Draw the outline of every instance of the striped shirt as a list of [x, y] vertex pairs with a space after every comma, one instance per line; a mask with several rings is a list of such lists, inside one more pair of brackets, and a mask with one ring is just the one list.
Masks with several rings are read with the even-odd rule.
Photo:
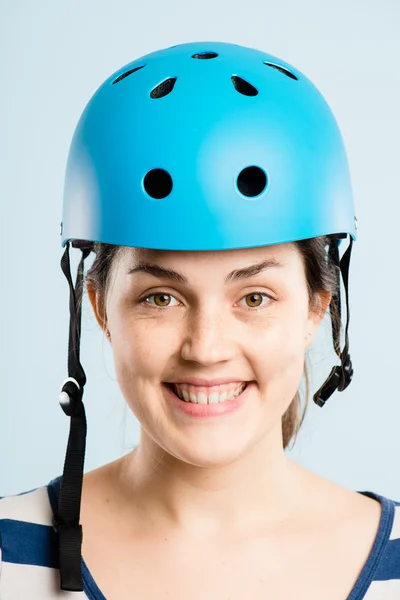
[[[83, 558], [82, 569], [84, 587], [84, 592], [69, 592], [60, 590], [58, 563], [57, 535], [53, 527], [53, 512], [57, 506], [61, 476], [44, 486], [15, 496], [10, 496], [0, 499], [0, 600], [51, 600], [62, 598], [73, 600], [106, 600], [90, 573]], [[400, 503], [370, 491], [359, 492], [378, 500], [382, 507], [379, 528], [370, 553], [351, 592], [346, 600], [400, 600]]]

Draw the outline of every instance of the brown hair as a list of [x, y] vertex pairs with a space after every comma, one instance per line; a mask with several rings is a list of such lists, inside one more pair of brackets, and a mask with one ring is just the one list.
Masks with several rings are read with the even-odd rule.
[[[335, 349], [340, 347], [340, 329], [341, 321], [337, 301], [340, 283], [339, 274], [339, 266], [332, 252], [327, 252], [327, 247], [331, 250], [337, 241], [327, 236], [323, 236], [294, 242], [303, 259], [308, 290], [310, 306], [313, 309], [317, 292], [328, 292], [333, 295], [330, 307], [330, 316], [334, 323], [335, 338], [333, 341]], [[93, 248], [95, 259], [86, 276], [86, 280], [103, 299], [103, 313], [105, 317], [104, 307], [109, 285], [111, 267], [119, 252], [124, 247], [101, 243], [94, 243]], [[309, 378], [306, 360], [304, 366], [305, 388], [305, 401], [303, 410], [301, 412], [301, 395], [299, 389], [291, 403], [282, 417], [282, 430], [283, 448], [285, 449], [294, 437], [293, 447], [306, 414], [309, 398]]]

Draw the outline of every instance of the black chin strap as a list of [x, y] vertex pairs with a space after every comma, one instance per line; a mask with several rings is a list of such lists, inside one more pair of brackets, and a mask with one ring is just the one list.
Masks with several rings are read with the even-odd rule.
[[[332, 319], [332, 331], [335, 350], [340, 359], [341, 364], [333, 367], [328, 378], [314, 395], [313, 400], [318, 406], [323, 407], [326, 402], [329, 398], [336, 390], [341, 391], [347, 388], [351, 381], [353, 376], [353, 371], [352, 364], [349, 353], [349, 343], [348, 332], [350, 316], [349, 307], [349, 292], [348, 287], [349, 269], [353, 240], [350, 235], [350, 243], [340, 261], [340, 270], [343, 280], [345, 290], [346, 304], [345, 344], [342, 353], [336, 343], [339, 338], [336, 323]], [[338, 245], [336, 242], [331, 252], [331, 258], [336, 259], [336, 264], [339, 263], [339, 258]], [[340, 285], [340, 276], [339, 274], [337, 303], [339, 315], [341, 314]]]
[[81, 563], [82, 528], [79, 522], [87, 428], [85, 411], [82, 399], [86, 376], [80, 361], [81, 310], [83, 283], [84, 261], [90, 253], [91, 248], [82, 248], [82, 256], [78, 267], [75, 290], [73, 284], [70, 269], [69, 242], [67, 242], [65, 251], [61, 261], [61, 267], [67, 279], [70, 289], [70, 321], [68, 355], [68, 378], [63, 384], [59, 398], [61, 406], [66, 415], [70, 417], [70, 430], [62, 478], [57, 512], [54, 516], [54, 525], [58, 534], [60, 581], [60, 589], [68, 591], [83, 591]]

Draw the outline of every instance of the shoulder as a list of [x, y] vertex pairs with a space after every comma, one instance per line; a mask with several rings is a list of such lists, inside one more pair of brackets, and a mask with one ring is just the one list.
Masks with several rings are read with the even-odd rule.
[[390, 600], [400, 598], [400, 500], [396, 500], [373, 492], [363, 492], [380, 501], [382, 509], [381, 519], [377, 536], [370, 555], [371, 577], [369, 584], [368, 590], [365, 596], [365, 600], [378, 600], [382, 598]]
[[0, 498], [0, 521], [6, 522], [11, 521], [17, 521], [25, 523], [30, 523], [47, 525], [52, 523], [52, 512], [49, 500], [48, 491], [48, 486], [43, 486], [29, 491], [14, 495]]
[[399, 580], [399, 598], [400, 596], [400, 500], [395, 500], [387, 497], [381, 496], [383, 507], [383, 512], [387, 512], [387, 518], [383, 524], [386, 528], [385, 543], [382, 548], [380, 567], [377, 574], [382, 579], [394, 576]]
[[5, 600], [23, 597], [28, 597], [34, 600], [43, 600], [54, 597], [54, 585], [57, 581], [57, 545], [56, 535], [53, 525], [53, 510], [49, 495], [49, 489], [56, 479], [47, 486], [43, 486], [17, 495], [0, 498], [0, 597]]

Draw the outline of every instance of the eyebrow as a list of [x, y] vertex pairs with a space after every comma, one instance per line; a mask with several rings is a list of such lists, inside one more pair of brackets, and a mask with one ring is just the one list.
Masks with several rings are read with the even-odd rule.
[[[166, 279], [183, 284], [188, 284], [188, 278], [178, 271], [155, 264], [144, 262], [140, 262], [140, 263], [129, 269], [127, 274], [134, 274], [139, 272], [143, 272], [162, 279]], [[225, 277], [225, 283], [229, 283], [249, 278], [254, 276], [270, 268], [281, 268], [284, 266], [273, 258], [239, 269], [234, 270]]]

